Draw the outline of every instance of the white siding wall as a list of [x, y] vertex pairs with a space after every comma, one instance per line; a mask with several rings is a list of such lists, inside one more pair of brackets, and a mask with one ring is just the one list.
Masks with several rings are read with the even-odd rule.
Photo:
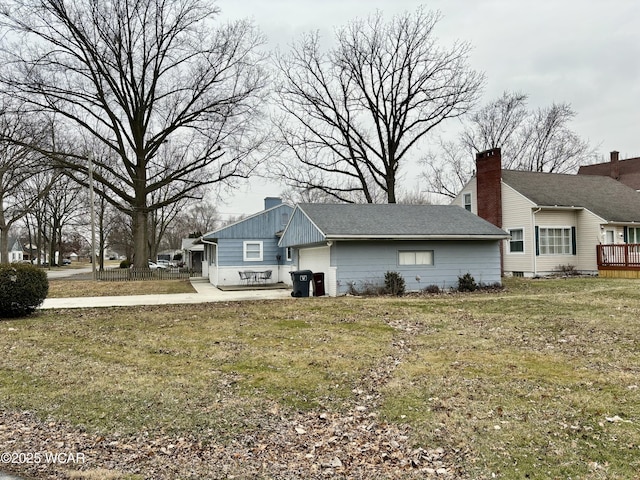
[[[586, 209], [585, 210], [577, 214], [577, 259], [576, 268], [580, 271], [586, 273], [597, 273], [597, 261], [596, 244], [605, 243], [605, 234], [601, 227], [604, 223], [602, 219]], [[617, 234], [623, 231], [611, 227], [614, 231], [614, 241], [622, 243], [624, 239]]]
[[[577, 213], [574, 211], [550, 210], [544, 211], [544, 210], [535, 214], [536, 225], [541, 228], [550, 227], [577, 227]], [[542, 275], [550, 274], [558, 272], [558, 267], [562, 265], [570, 265], [578, 268], [578, 259], [577, 255], [541, 255], [536, 258], [536, 273]]]
[[532, 276], [534, 271], [535, 253], [535, 232], [532, 215], [532, 209], [535, 205], [528, 199], [503, 182], [502, 187], [503, 211], [503, 229], [508, 232], [511, 229], [523, 229], [524, 249], [524, 253], [509, 253], [509, 239], [505, 240], [503, 245], [504, 259], [504, 263], [503, 267], [506, 274], [511, 274], [514, 272], [522, 272], [527, 276]]
[[292, 285], [292, 281], [290, 273], [292, 271], [297, 270], [296, 265], [289, 264], [285, 265], [281, 265], [278, 269], [278, 277], [279, 281], [287, 285]]
[[276, 283], [281, 280], [278, 277], [281, 271], [280, 266], [276, 265], [261, 265], [256, 268], [251, 268], [245, 265], [234, 266], [216, 267], [211, 268], [216, 270], [217, 282], [213, 284], [217, 286], [239, 285], [243, 285], [244, 283], [241, 279], [239, 272], [249, 270], [263, 272], [267, 270], [272, 270], [272, 276], [268, 283]]
[[463, 189], [453, 200], [451, 204], [460, 206], [464, 208], [464, 194], [471, 193], [472, 197], [471, 212], [477, 215], [477, 186], [476, 179], [474, 176]]

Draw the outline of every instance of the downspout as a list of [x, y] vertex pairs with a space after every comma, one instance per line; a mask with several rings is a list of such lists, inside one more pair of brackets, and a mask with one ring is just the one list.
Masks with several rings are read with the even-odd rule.
[[218, 285], [219, 276], [218, 251], [218, 244], [215, 242], [208, 241], [201, 237], [200, 240], [202, 243], [215, 246], [215, 267], [216, 265], [215, 271], [215, 275], [214, 282], [216, 283], [211, 282], [210, 267], [211, 266], [210, 261], [207, 270], [208, 270], [209, 282], [216, 286]]
[[543, 209], [539, 207], [536, 211], [532, 210], [532, 224], [533, 246], [533, 273], [534, 277], [537, 276], [537, 269], [536, 240], [537, 242], [535, 231], [536, 233], [536, 226], [535, 215]]

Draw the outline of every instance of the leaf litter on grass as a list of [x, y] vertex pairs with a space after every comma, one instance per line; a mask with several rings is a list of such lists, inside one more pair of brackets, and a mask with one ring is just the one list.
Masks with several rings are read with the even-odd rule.
[[[303, 302], [254, 302], [219, 305], [143, 308], [45, 314], [37, 320], [10, 323], [20, 334], [0, 340], [0, 348], [9, 352], [0, 373], [26, 392], [42, 393], [42, 402], [23, 396], [11, 404], [10, 386], [0, 394], [15, 416], [27, 410], [46, 437], [47, 429], [88, 435], [95, 453], [90, 468], [107, 468], [143, 478], [424, 478], [431, 476], [458, 478], [526, 477], [631, 478], [638, 469], [638, 390], [632, 388], [637, 377], [638, 325], [632, 321], [639, 302], [621, 293], [635, 287], [614, 282], [612, 287], [598, 281], [580, 284], [564, 283], [562, 295], [554, 295], [547, 284], [515, 284], [496, 294], [364, 299], [307, 299]], [[65, 390], [47, 397], [47, 376], [67, 365], [83, 366], [104, 388], [92, 390], [71, 379]], [[574, 303], [578, 292], [604, 292], [589, 296], [592, 309]], [[110, 371], [132, 376], [108, 387]], [[131, 448], [146, 455], [122, 455], [122, 462], [113, 461], [112, 455]], [[93, 401], [93, 415], [77, 411]], [[179, 462], [181, 452], [191, 461]], [[119, 419], [117, 412], [130, 410]]]

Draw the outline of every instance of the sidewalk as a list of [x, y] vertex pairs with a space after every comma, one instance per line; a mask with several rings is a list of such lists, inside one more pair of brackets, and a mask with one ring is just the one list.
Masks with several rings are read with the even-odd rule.
[[290, 289], [262, 290], [222, 291], [210, 284], [206, 278], [194, 278], [190, 280], [197, 293], [120, 296], [53, 298], [45, 299], [40, 309], [84, 308], [102, 307], [177, 304], [189, 304], [231, 301], [292, 298]]

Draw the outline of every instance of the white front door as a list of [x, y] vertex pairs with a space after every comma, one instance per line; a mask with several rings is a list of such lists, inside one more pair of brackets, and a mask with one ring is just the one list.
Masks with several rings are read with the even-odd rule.
[[605, 235], [605, 244], [614, 244], [615, 242], [615, 231], [613, 230], [606, 230]]

